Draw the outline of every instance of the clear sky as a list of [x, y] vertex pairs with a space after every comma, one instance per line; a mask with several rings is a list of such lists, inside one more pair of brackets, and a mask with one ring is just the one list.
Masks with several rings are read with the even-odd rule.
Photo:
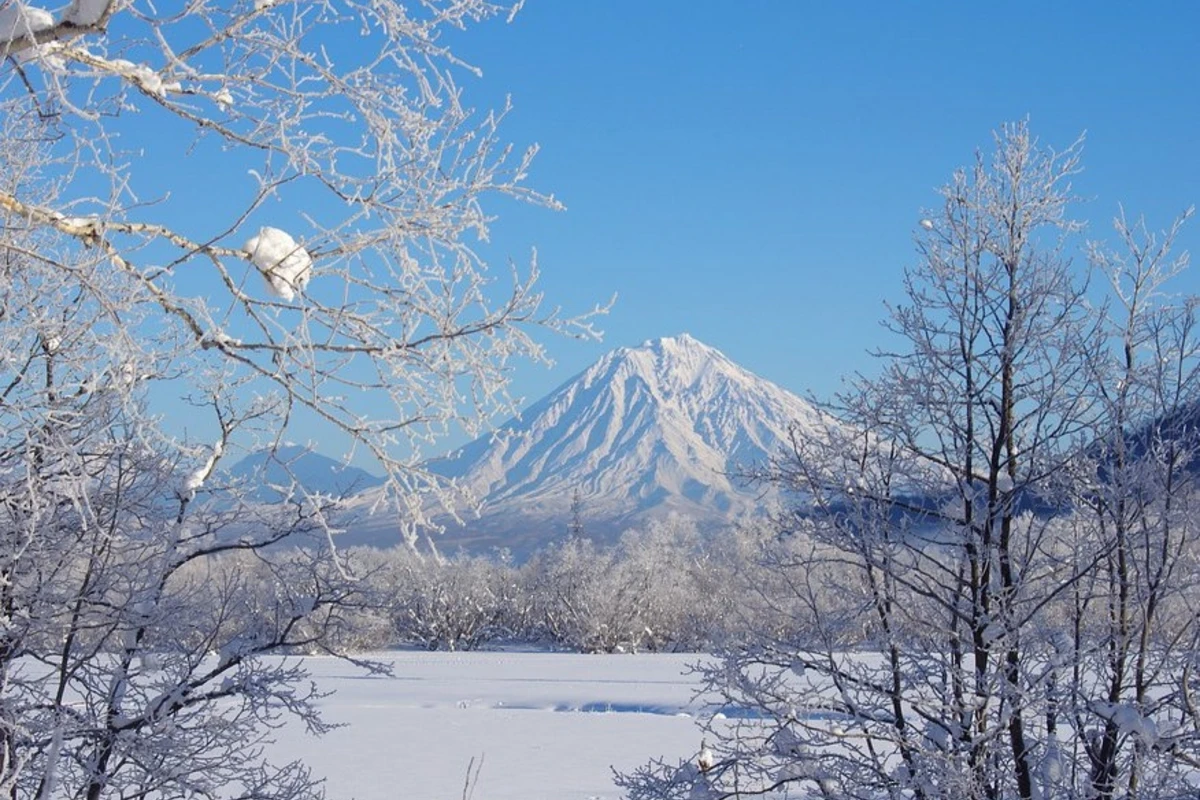
[[[795, 392], [829, 395], [845, 373], [871, 367], [865, 351], [882, 342], [883, 301], [901, 299], [901, 269], [915, 258], [911, 239], [922, 208], [938, 204], [934, 190], [990, 140], [999, 124], [1027, 116], [1043, 143], [1064, 148], [1085, 130], [1084, 171], [1074, 186], [1089, 201], [1075, 209], [1093, 237], [1106, 236], [1119, 202], [1160, 229], [1200, 196], [1200, 3], [872, 3], [531, 0], [512, 23], [476, 27], [455, 39], [460, 53], [484, 69], [484, 79], [464, 82], [468, 100], [479, 108], [513, 96], [506, 134], [518, 144], [541, 143], [531, 182], [566, 203], [565, 213], [498, 205], [491, 253], [519, 258], [537, 244], [548, 300], [579, 311], [618, 292], [602, 345], [550, 339], [556, 369], [527, 368], [518, 373], [515, 391], [532, 401], [611, 348], [686, 331], [750, 369]], [[1192, 224], [1183, 244], [1200, 251], [1200, 223]], [[1178, 287], [1200, 292], [1200, 273]]]
[[[1090, 220], [1090, 236], [1107, 237], [1119, 203], [1161, 230], [1200, 196], [1200, 3], [895, 2], [823, 3], [794, 0], [529, 0], [510, 24], [497, 20], [454, 33], [448, 43], [485, 74], [458, 76], [467, 105], [483, 110], [514, 103], [501, 134], [516, 145], [541, 144], [529, 183], [567, 204], [561, 213], [496, 198], [485, 208], [497, 216], [485, 253], [503, 279], [508, 258], [522, 263], [537, 246], [547, 300], [570, 314], [618, 296], [600, 344], [543, 336], [556, 368], [524, 363], [514, 375], [513, 394], [531, 403], [613, 348], [686, 331], [754, 372], [798, 394], [829, 398], [846, 374], [874, 369], [868, 350], [884, 343], [884, 301], [902, 301], [902, 269], [914, 261], [913, 235], [925, 208], [938, 205], [937, 189], [979, 149], [991, 150], [994, 129], [1025, 116], [1044, 144], [1062, 149], [1086, 132], [1075, 217]], [[173, 196], [169, 211], [199, 238], [212, 232], [202, 224], [233, 187], [250, 190], [245, 164], [209, 138], [175, 158], [179, 141], [191, 141], [185, 124], [126, 125], [121, 144], [144, 154], [141, 190], [146, 197]], [[336, 455], [344, 448], [324, 431], [312, 430], [311, 443]], [[294, 224], [295, 210], [271, 218], [265, 210], [249, 224]], [[1200, 221], [1195, 221], [1180, 244], [1200, 252]], [[183, 413], [180, 435], [211, 440]], [[1200, 294], [1200, 265], [1177, 288]]]

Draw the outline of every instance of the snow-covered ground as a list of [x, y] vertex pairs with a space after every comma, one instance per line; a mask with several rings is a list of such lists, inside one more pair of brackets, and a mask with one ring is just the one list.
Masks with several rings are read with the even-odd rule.
[[445, 653], [401, 652], [377, 656], [394, 664], [395, 677], [368, 677], [352, 666], [332, 658], [309, 658], [305, 663], [319, 687], [337, 692], [321, 703], [327, 721], [347, 725], [319, 739], [307, 735], [296, 723], [279, 730], [276, 760], [301, 758], [326, 779], [330, 800], [356, 798], [360, 800], [452, 800], [462, 797], [465, 776], [472, 757], [483, 760], [473, 799], [482, 800], [553, 798], [557, 800], [607, 800], [621, 796], [612, 781], [612, 767], [627, 771], [653, 757], [694, 757], [702, 740], [695, 721], [705, 712], [703, 702], [693, 698], [697, 680], [684, 672], [700, 655], [589, 655], [530, 652]]

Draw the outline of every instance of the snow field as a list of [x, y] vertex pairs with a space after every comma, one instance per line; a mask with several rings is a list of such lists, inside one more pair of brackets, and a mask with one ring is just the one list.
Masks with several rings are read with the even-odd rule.
[[327, 721], [346, 725], [321, 738], [307, 735], [300, 724], [290, 723], [278, 732], [274, 760], [301, 759], [326, 780], [330, 800], [432, 800], [460, 798], [469, 762], [483, 760], [473, 800], [614, 800], [621, 795], [612, 782], [612, 768], [628, 771], [654, 757], [689, 758], [699, 753], [701, 737], [696, 718], [706, 713], [703, 702], [694, 698], [696, 678], [684, 673], [701, 655], [592, 655], [528, 652], [399, 652], [374, 656], [394, 664], [394, 677], [369, 677], [349, 664], [330, 658], [309, 658], [304, 661], [319, 689], [337, 692], [321, 703]]

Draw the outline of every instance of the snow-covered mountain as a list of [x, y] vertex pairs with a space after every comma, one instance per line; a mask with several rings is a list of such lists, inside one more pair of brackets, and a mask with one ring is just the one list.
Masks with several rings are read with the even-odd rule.
[[[790, 422], [816, 427], [819, 415], [807, 402], [740, 367], [718, 351], [685, 334], [612, 351], [492, 434], [474, 441], [432, 465], [432, 470], [455, 480], [483, 502], [481, 516], [450, 527], [438, 541], [439, 547], [479, 549], [506, 546], [521, 554], [566, 534], [576, 496], [584, 532], [596, 538], [611, 538], [623, 530], [675, 512], [706, 525], [729, 523], [763, 511], [770, 499], [760, 487], [746, 487], [732, 474], [775, 453], [786, 437]], [[365, 522], [369, 528], [384, 521]]]
[[256, 494], [261, 501], [274, 502], [295, 483], [295, 489], [324, 494], [337, 498], [346, 497], [363, 492], [382, 483], [383, 479], [357, 467], [349, 466], [316, 452], [308, 447], [286, 443], [272, 451], [265, 450], [253, 453], [240, 460], [230, 468], [230, 476], [259, 487]]

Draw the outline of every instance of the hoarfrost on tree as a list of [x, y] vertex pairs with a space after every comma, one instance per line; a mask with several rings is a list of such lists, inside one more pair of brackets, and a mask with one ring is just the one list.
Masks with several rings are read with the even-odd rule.
[[[1200, 396], [1200, 352], [1192, 297], [1179, 299], [1170, 286], [1189, 260], [1171, 251], [1189, 210], [1161, 235], [1118, 216], [1116, 250], [1092, 243], [1086, 269], [1066, 257], [1081, 226], [1067, 216], [1080, 144], [1058, 151], [1043, 148], [1022, 121], [999, 130], [991, 157], [980, 154], [941, 190], [943, 206], [917, 234], [917, 263], [905, 271], [906, 301], [891, 307], [887, 325], [896, 338], [875, 378], [858, 377], [829, 404], [843, 424], [823, 437], [796, 436], [760, 476], [793, 490], [806, 505], [762, 539], [762, 569], [744, 589], [755, 628], [750, 643], [725, 649], [723, 662], [702, 669], [706, 687], [722, 705], [746, 709], [754, 723], [707, 729], [729, 769], [704, 776], [720, 795], [997, 800], [1176, 798], [1194, 795], [1200, 752], [1200, 707], [1194, 702], [1200, 623], [1194, 609], [1200, 518], [1195, 467], [1200, 451], [1195, 399]], [[634, 800], [680, 799], [698, 779], [672, 764], [656, 763], [619, 778]]]
[[[0, 289], [0, 601], [9, 623], [0, 632], [0, 793], [16, 796], [255, 796], [292, 800], [317, 796], [319, 784], [300, 763], [273, 767], [262, 749], [271, 727], [292, 714], [317, 734], [325, 728], [300, 665], [262, 659], [271, 653], [342, 652], [347, 621], [366, 601], [335, 553], [337, 500], [316, 495], [266, 502], [254, 492], [267, 475], [211, 480], [230, 453], [264, 451], [287, 471], [280, 445], [297, 426], [325, 425], [320, 438], [378, 465], [386, 475], [378, 505], [402, 511], [407, 541], [427, 528], [427, 504], [452, 491], [425, 463], [444, 436], [463, 430], [470, 436], [514, 406], [506, 388], [515, 360], [546, 361], [533, 327], [594, 336], [587, 314], [570, 318], [542, 305], [536, 260], [498, 276], [475, 249], [493, 222], [488, 198], [504, 196], [556, 208], [557, 202], [525, 184], [536, 148], [513, 150], [501, 136], [506, 108], [476, 114], [465, 102], [473, 70], [452, 53], [444, 36], [505, 11], [485, 0], [279, 2], [220, 0], [162, 9], [150, 3], [62, 0], [50, 11], [13, 0], [0, 0]], [[149, 130], [171, 131], [148, 144], [155, 157], [195, 165], [186, 186], [166, 187], [155, 163], [127, 143]], [[264, 222], [276, 214], [302, 214], [305, 244]], [[319, 262], [322, 291], [297, 308], [279, 308], [302, 292]], [[16, 668], [21, 652], [47, 667], [36, 674]], [[353, 57], [333, 59], [337, 40], [353, 41]], [[270, 296], [253, 286], [248, 263], [265, 279]], [[257, 180], [229, 183], [227, 167]], [[185, 415], [163, 397], [187, 403]]]

